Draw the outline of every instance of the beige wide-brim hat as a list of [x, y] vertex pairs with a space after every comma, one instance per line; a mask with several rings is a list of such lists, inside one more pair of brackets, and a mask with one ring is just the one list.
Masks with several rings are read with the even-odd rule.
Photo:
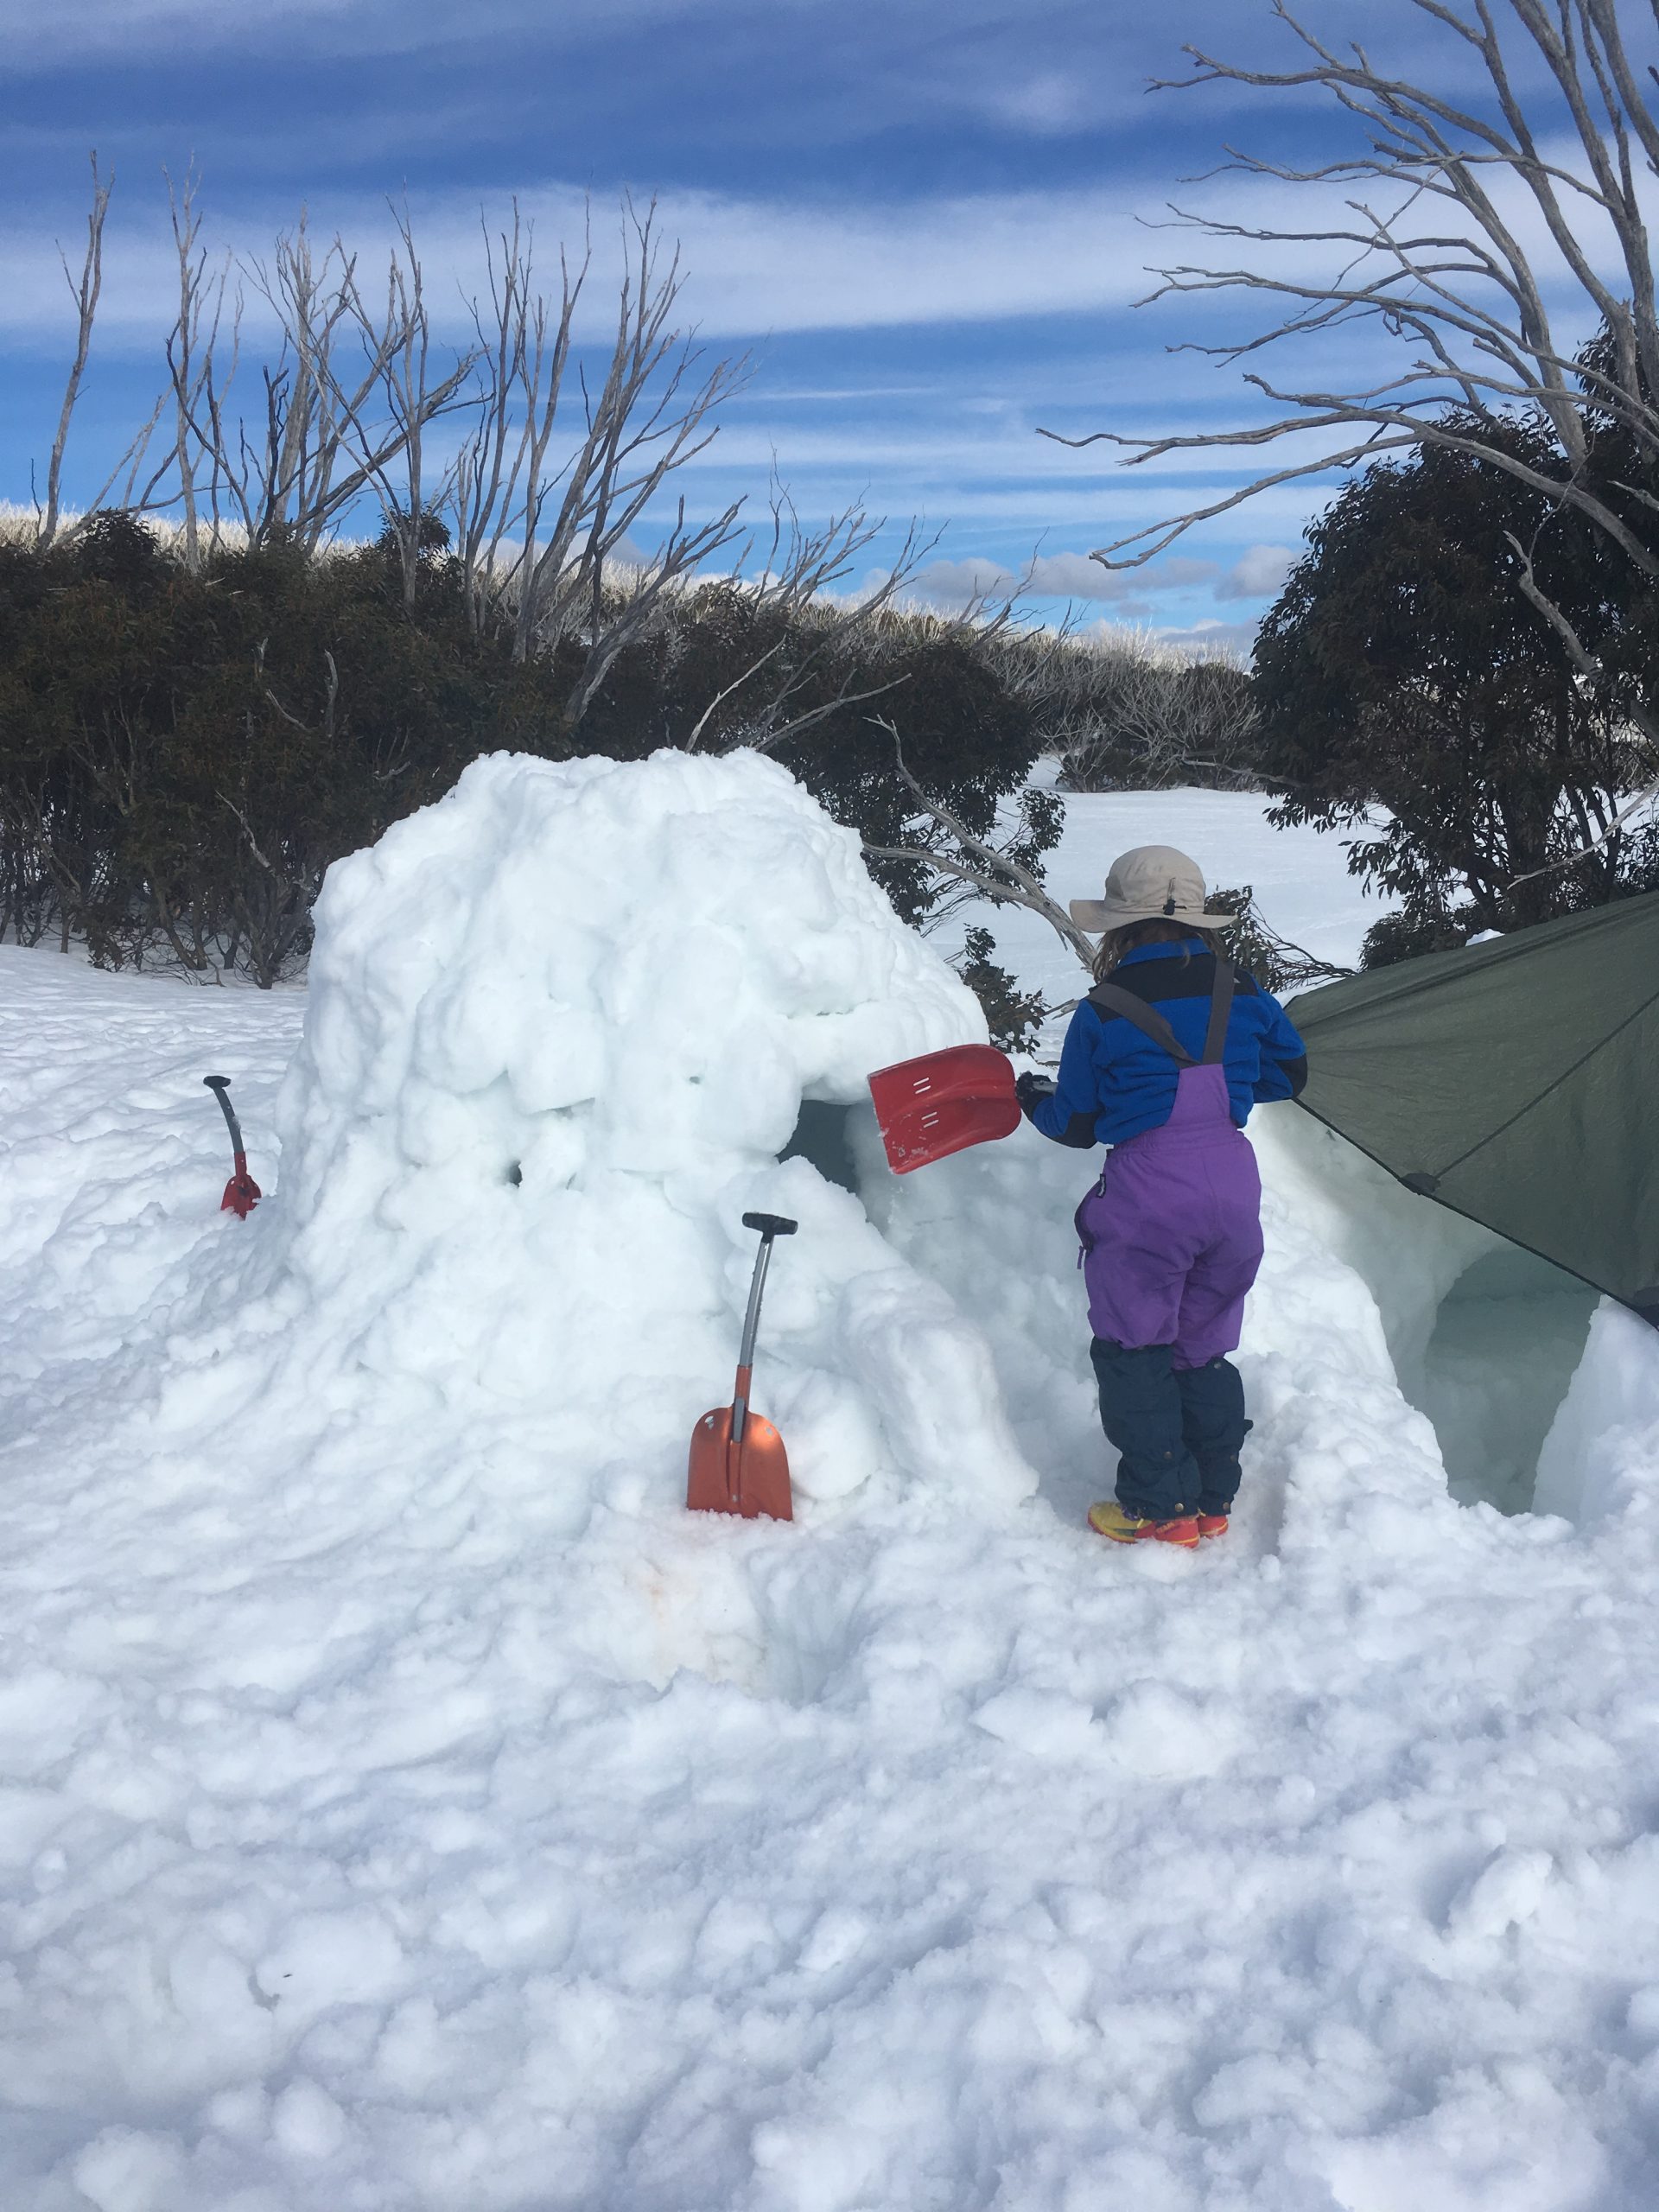
[[1153, 845], [1131, 849], [1116, 859], [1106, 878], [1103, 899], [1069, 901], [1071, 918], [1082, 929], [1093, 933], [1106, 933], [1140, 921], [1165, 918], [1211, 930], [1236, 926], [1239, 916], [1205, 908], [1206, 888], [1201, 871], [1189, 856], [1173, 848]]

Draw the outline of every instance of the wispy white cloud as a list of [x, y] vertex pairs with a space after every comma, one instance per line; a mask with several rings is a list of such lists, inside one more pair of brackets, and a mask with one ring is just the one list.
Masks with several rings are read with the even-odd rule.
[[1255, 623], [1203, 620], [1188, 626], [1157, 626], [1152, 632], [1159, 642], [1189, 658], [1248, 659], [1257, 632]]
[[[1091, 318], [1122, 310], [1147, 292], [1149, 259], [1204, 255], [1198, 236], [1149, 233], [1142, 220], [1151, 198], [1144, 184], [1120, 177], [1095, 186], [885, 199], [666, 189], [655, 199], [658, 236], [679, 245], [686, 314], [707, 336], [723, 342], [800, 334]], [[1262, 321], [1260, 304], [1209, 294], [1200, 308], [1176, 303], [1119, 328], [1097, 373], [1097, 397], [1074, 391], [1053, 427], [1086, 429], [1102, 416], [1147, 432], [1150, 407], [1166, 413], [1170, 393], [1209, 384], [1209, 408], [1241, 402], [1201, 354], [1156, 353], [1200, 334], [1212, 345]], [[106, 240], [104, 334], [159, 328], [170, 247], [162, 189], [123, 185]], [[509, 214], [509, 195], [428, 188], [407, 195], [433, 298], [461, 321], [460, 302], [481, 285], [481, 220], [496, 228]], [[577, 246], [590, 230], [595, 251], [588, 326], [596, 332], [609, 320], [620, 250], [620, 185], [588, 192], [556, 180], [524, 187], [517, 196], [551, 271], [561, 245]], [[0, 271], [12, 342], [62, 318], [64, 296], [55, 237], [71, 244], [84, 219], [79, 196], [0, 231]], [[210, 189], [203, 204], [216, 248], [247, 257], [296, 219], [302, 195], [224, 205]], [[391, 236], [385, 198], [317, 186], [302, 194], [316, 232], [341, 231], [372, 260]], [[1289, 187], [1271, 181], [1229, 186], [1229, 213], [1264, 229], [1306, 221], [1309, 209]], [[1287, 242], [1256, 250], [1253, 262], [1264, 270], [1313, 277], [1334, 250]], [[1055, 390], [1047, 379], [1027, 396], [1033, 406]], [[1351, 342], [1341, 334], [1314, 341], [1326, 349]], [[293, 6], [335, 4], [337, 0], [290, 0]]]
[[[1005, 0], [472, 0], [461, 22], [451, 0], [260, 0], [257, 8], [227, 6], [223, 0], [60, 0], [49, 10], [4, 0], [0, 11], [10, 63], [83, 62], [89, 54], [139, 54], [187, 43], [190, 51], [286, 52], [301, 35], [314, 53], [367, 54], [476, 46], [493, 35], [556, 48], [678, 23], [695, 24], [701, 37], [751, 64], [781, 38], [801, 40], [820, 78], [854, 72], [861, 60], [866, 95], [883, 112], [876, 84], [897, 58], [910, 62], [912, 108], [939, 104], [1001, 116], [1042, 133], [1065, 123], [1098, 122], [1106, 106], [1139, 97], [1154, 70], [1180, 72], [1179, 38], [1224, 31], [1237, 0], [1182, 0], [1179, 26], [1167, 22], [1100, 22], [1092, 0], [1029, 0], [1014, 20]], [[635, 54], [642, 71], [652, 57]]]
[[[1132, 194], [1114, 188], [951, 197], [903, 205], [757, 199], [702, 192], [664, 192], [657, 202], [662, 237], [680, 242], [688, 313], [709, 336], [730, 338], [807, 331], [985, 321], [1093, 311], [1128, 302], [1143, 285], [1144, 239], [1135, 226]], [[147, 220], [131, 212], [110, 220], [104, 327], [156, 325], [168, 250], [159, 194]], [[410, 200], [432, 296], [457, 299], [480, 284], [480, 213], [476, 201], [424, 194]], [[552, 264], [559, 241], [579, 241], [591, 219], [600, 274], [594, 287], [594, 323], [605, 322], [620, 232], [613, 200], [601, 196], [590, 211], [584, 194], [554, 184], [519, 196]], [[54, 238], [32, 226], [0, 233], [0, 276], [14, 333], [61, 318], [62, 279]], [[340, 229], [365, 244], [388, 236], [385, 203], [316, 193], [310, 202], [314, 226]], [[272, 205], [226, 216], [209, 208], [223, 245], [248, 254], [294, 219], [296, 209]]]
[[1040, 68], [982, 87], [976, 104], [993, 119], [1038, 135], [1051, 135], [1074, 130], [1098, 117], [1097, 88], [1077, 73]]
[[911, 582], [908, 594], [923, 603], [952, 610], [984, 600], [999, 601], [1010, 596], [1115, 606], [1135, 613], [1149, 606], [1149, 594], [1187, 590], [1214, 579], [1218, 563], [1201, 559], [1173, 558], [1133, 575], [1113, 571], [1081, 552], [1040, 553], [1018, 569], [984, 555], [938, 559], [919, 571]]

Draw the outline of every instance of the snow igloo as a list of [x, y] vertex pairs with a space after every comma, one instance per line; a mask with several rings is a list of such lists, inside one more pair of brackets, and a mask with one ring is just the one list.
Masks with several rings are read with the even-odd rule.
[[574, 1529], [596, 1503], [637, 1513], [683, 1503], [687, 1440], [696, 1416], [728, 1396], [755, 1246], [744, 1211], [785, 1213], [800, 1226], [773, 1257], [756, 1366], [755, 1402], [785, 1434], [798, 1505], [808, 1516], [868, 1484], [1018, 1503], [1034, 1485], [1005, 1421], [986, 1344], [941, 1287], [912, 1270], [874, 1226], [857, 1195], [817, 1172], [795, 1139], [820, 1110], [856, 1108], [873, 1068], [986, 1034], [979, 1005], [950, 969], [899, 920], [865, 870], [859, 845], [778, 765], [754, 754], [707, 760], [667, 751], [641, 763], [491, 756], [473, 763], [448, 795], [331, 870], [319, 903], [304, 1036], [277, 1105], [283, 1166], [269, 1263], [305, 1326], [321, 1391], [343, 1370], [467, 1434], [468, 1452], [505, 1453], [553, 1485]]

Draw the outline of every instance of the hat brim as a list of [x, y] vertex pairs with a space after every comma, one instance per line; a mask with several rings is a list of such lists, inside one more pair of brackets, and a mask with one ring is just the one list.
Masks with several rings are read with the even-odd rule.
[[1236, 926], [1242, 918], [1236, 914], [1207, 910], [1177, 909], [1172, 915], [1163, 907], [1117, 907], [1103, 900], [1081, 899], [1067, 902], [1071, 920], [1080, 928], [1093, 934], [1103, 934], [1144, 920], [1171, 920], [1185, 925], [1211, 930], [1223, 930]]

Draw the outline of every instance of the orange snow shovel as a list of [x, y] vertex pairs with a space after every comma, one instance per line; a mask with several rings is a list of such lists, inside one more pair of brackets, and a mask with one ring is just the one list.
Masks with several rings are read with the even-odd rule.
[[871, 1074], [868, 1080], [889, 1165], [895, 1173], [906, 1173], [971, 1146], [1008, 1135], [1022, 1121], [1012, 1064], [1004, 1054], [989, 1046], [961, 1046], [896, 1065]]
[[765, 1213], [745, 1213], [742, 1224], [760, 1235], [741, 1345], [733, 1403], [705, 1414], [695, 1427], [690, 1445], [687, 1497], [688, 1510], [724, 1512], [747, 1517], [764, 1516], [784, 1521], [792, 1520], [791, 1491], [784, 1441], [771, 1423], [749, 1409], [753, 1359], [763, 1292], [773, 1238], [796, 1233], [796, 1221]]

